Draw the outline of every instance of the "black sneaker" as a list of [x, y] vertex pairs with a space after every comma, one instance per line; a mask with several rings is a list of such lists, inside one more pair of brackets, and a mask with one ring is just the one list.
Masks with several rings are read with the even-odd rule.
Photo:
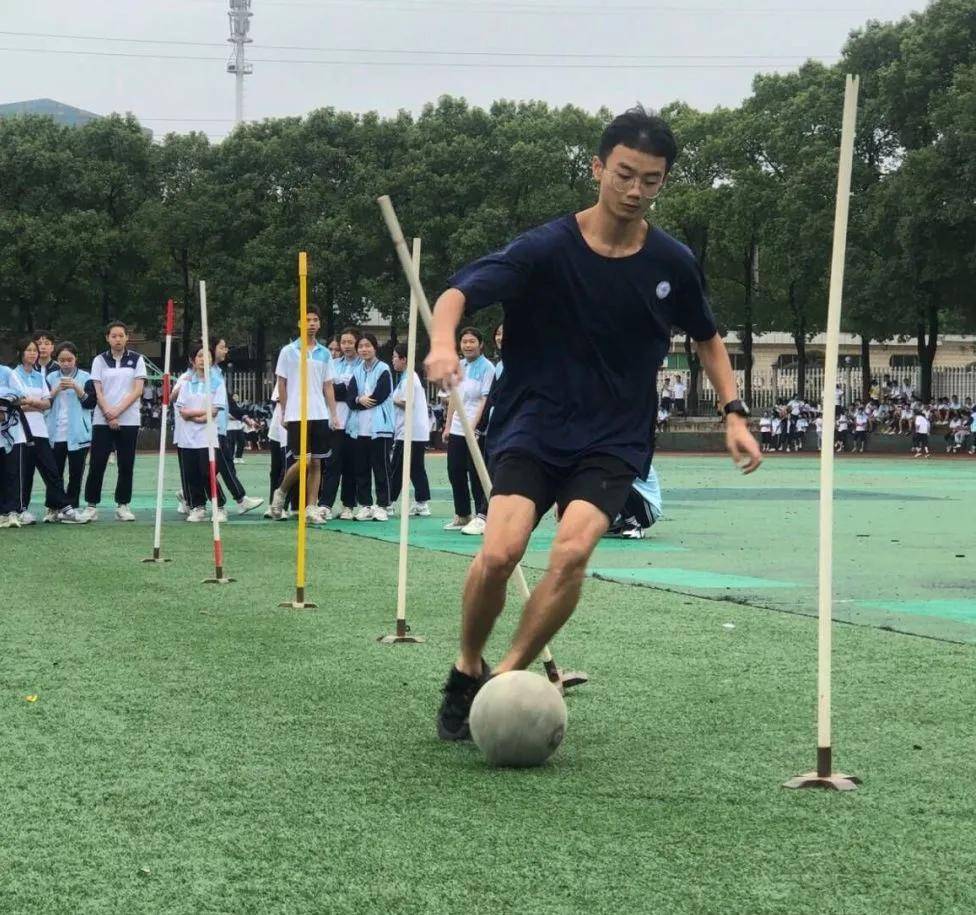
[[468, 718], [472, 703], [478, 691], [491, 676], [491, 670], [482, 658], [482, 672], [480, 677], [472, 677], [452, 667], [442, 691], [444, 696], [437, 718], [437, 731], [439, 739], [447, 741], [471, 740]]

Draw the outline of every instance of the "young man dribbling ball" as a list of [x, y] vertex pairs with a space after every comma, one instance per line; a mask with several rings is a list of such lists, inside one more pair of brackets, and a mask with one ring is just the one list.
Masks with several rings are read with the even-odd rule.
[[475, 694], [490, 674], [481, 654], [505, 600], [507, 583], [538, 521], [555, 503], [561, 515], [545, 575], [525, 605], [515, 638], [495, 672], [526, 668], [569, 617], [577, 604], [589, 556], [626, 501], [633, 479], [648, 475], [656, 410], [656, 373], [669, 347], [671, 325], [678, 325], [698, 341], [698, 356], [727, 413], [726, 446], [746, 474], [760, 465], [759, 447], [748, 428], [746, 407], [738, 400], [730, 362], [707, 302], [700, 270], [690, 250], [644, 219], [663, 186], [678, 151], [666, 122], [637, 107], [616, 118], [604, 132], [591, 168], [600, 191], [596, 205], [526, 232], [502, 250], [477, 260], [457, 273], [436, 303], [427, 371], [430, 381], [453, 383], [460, 370], [454, 336], [463, 313], [501, 302], [505, 313], [505, 371], [498, 382], [488, 439], [493, 485], [482, 549], [472, 562], [464, 587], [460, 654], [447, 679], [437, 723], [439, 736], [446, 740], [469, 739], [468, 716]]

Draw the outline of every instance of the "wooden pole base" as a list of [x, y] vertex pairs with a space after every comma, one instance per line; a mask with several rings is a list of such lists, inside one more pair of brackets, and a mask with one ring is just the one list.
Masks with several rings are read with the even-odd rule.
[[377, 641], [382, 644], [397, 644], [401, 643], [420, 644], [425, 642], [425, 638], [410, 635], [410, 627], [406, 624], [406, 619], [398, 616], [396, 620], [396, 626], [395, 633], [379, 637]]
[[840, 773], [833, 773], [827, 776], [820, 776], [815, 770], [789, 779], [782, 787], [794, 789], [803, 788], [821, 788], [830, 790], [847, 791], [856, 789], [860, 783], [860, 779]]
[[589, 679], [587, 673], [580, 671], [560, 671], [560, 682], [564, 690], [570, 688], [588, 683]]
[[402, 643], [415, 644], [422, 644], [426, 641], [423, 637], [419, 637], [407, 634], [402, 635], [396, 634], [389, 634], [378, 638], [377, 641], [382, 644], [398, 644]]
[[279, 608], [300, 610], [303, 609], [318, 609], [318, 604], [305, 600], [305, 590], [304, 586], [297, 586], [295, 600], [279, 603]]
[[573, 671], [563, 671], [558, 668], [554, 660], [543, 661], [545, 673], [550, 682], [559, 688], [562, 694], [565, 690], [587, 683], [589, 678], [587, 674], [583, 672]]

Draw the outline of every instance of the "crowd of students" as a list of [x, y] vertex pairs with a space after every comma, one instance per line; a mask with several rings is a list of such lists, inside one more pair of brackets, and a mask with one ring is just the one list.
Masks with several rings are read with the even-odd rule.
[[[412, 442], [409, 476], [414, 492], [409, 511], [413, 516], [429, 516], [431, 493], [424, 457], [436, 428], [435, 408], [442, 407], [443, 431], [437, 430], [445, 445], [454, 512], [443, 529], [476, 536], [484, 532], [488, 502], [463, 434], [463, 427], [444, 390], [432, 406], [418, 372], [406, 379], [406, 343], [395, 346], [390, 365], [378, 358], [379, 346], [374, 335], [350, 326], [324, 344], [319, 342], [320, 318], [316, 308], [308, 308], [306, 433], [308, 522], [321, 525], [331, 519], [384, 522], [393, 514], [401, 493], [405, 436]], [[20, 527], [38, 522], [29, 509], [36, 470], [45, 487], [45, 522], [84, 524], [98, 520], [104, 474], [112, 455], [116, 461], [115, 516], [120, 522], [136, 519], [130, 507], [137, 436], [144, 417], [145, 359], [128, 347], [128, 328], [119, 321], [106, 327], [107, 349], [96, 357], [89, 372], [79, 366], [77, 348], [69, 341], [57, 342], [49, 331], [38, 331], [18, 347], [18, 365], [0, 368], [0, 527]], [[180, 475], [176, 509], [191, 523], [206, 521], [211, 496], [207, 405], [209, 401], [217, 481], [215, 512], [226, 521], [228, 493], [240, 515], [260, 507], [266, 500], [248, 494], [236, 471], [245, 435], [266, 435], [271, 455], [268, 519], [287, 519], [297, 504], [300, 440], [300, 340], [289, 341], [277, 358], [271, 416], [265, 422], [237, 403], [227, 386], [222, 367], [228, 352], [227, 340], [218, 337], [211, 353], [209, 400], [202, 341], [192, 345], [185, 370], [175, 373], [171, 394], [173, 428]], [[483, 454], [492, 408], [492, 390], [504, 367], [484, 355], [485, 339], [480, 331], [469, 326], [460, 333], [461, 375], [456, 387]], [[661, 514], [660, 490], [653, 468], [647, 479], [634, 481], [633, 497], [609, 534], [639, 539]], [[413, 417], [406, 429], [407, 383], [413, 385]], [[492, 341], [500, 354], [504, 329], [497, 327]]]
[[[142, 356], [128, 349], [128, 329], [120, 322], [113, 322], [106, 328], [107, 349], [97, 356], [87, 372], [78, 363], [78, 349], [69, 341], [56, 342], [53, 333], [40, 329], [19, 344], [14, 368], [0, 367], [0, 527], [13, 528], [35, 524], [38, 519], [29, 511], [35, 470], [45, 486], [45, 512], [41, 521], [79, 524], [97, 520], [105, 471], [111, 455], [115, 453], [118, 469], [115, 497], [115, 517], [122, 522], [136, 520], [130, 508], [136, 444], [140, 422], [140, 400], [147, 372]], [[83, 477], [85, 507], [80, 509]]]

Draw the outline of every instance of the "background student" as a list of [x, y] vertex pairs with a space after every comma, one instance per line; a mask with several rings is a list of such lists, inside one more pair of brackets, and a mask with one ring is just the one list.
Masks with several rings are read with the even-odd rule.
[[[444, 530], [480, 535], [484, 532], [487, 501], [465, 439], [460, 417], [455, 415], [453, 406], [449, 406], [443, 437], [448, 449], [448, 473], [454, 501], [454, 518], [444, 526]], [[494, 365], [483, 355], [483, 335], [474, 327], [466, 327], [460, 333], [460, 346], [462, 357], [460, 364], [460, 380], [457, 386], [464, 410], [472, 427], [476, 429], [479, 425], [495, 375]], [[479, 446], [483, 448], [483, 438], [479, 437]], [[473, 503], [475, 515], [471, 516]]]
[[77, 349], [69, 340], [56, 345], [54, 352], [54, 367], [47, 376], [52, 398], [47, 420], [49, 437], [59, 478], [63, 481], [66, 465], [68, 470], [68, 483], [66, 490], [69, 503], [78, 509], [83, 477], [92, 437], [92, 411], [97, 402], [94, 385], [89, 374], [78, 366]]
[[[214, 440], [208, 443], [207, 384], [203, 343], [198, 341], [191, 349], [190, 356], [193, 373], [181, 386], [175, 406], [183, 421], [182, 434], [183, 463], [187, 489], [188, 522], [202, 522], [205, 518], [205, 507], [208, 500], [213, 500], [209, 476], [209, 445], [212, 444], [216, 452], [218, 445], [216, 438], [216, 419], [226, 408], [226, 387], [220, 373], [210, 373], [210, 407]], [[211, 510], [218, 513], [219, 521], [227, 520], [223, 509], [225, 501], [223, 490], [218, 483], [217, 490], [218, 506], [211, 505]]]
[[27, 442], [22, 452], [19, 518], [21, 526], [34, 524], [36, 519], [29, 509], [32, 494], [34, 471], [38, 472], [46, 486], [44, 522], [83, 523], [83, 519], [76, 515], [65, 493], [49, 441], [46, 415], [50, 408], [51, 396], [46, 374], [41, 370], [36, 368], [38, 349], [33, 340], [25, 340], [19, 352], [20, 363], [13, 372], [14, 383], [20, 386], [23, 395], [20, 406], [26, 424]]
[[[390, 456], [393, 433], [392, 377], [389, 366], [377, 358], [378, 342], [373, 334], [363, 334], [358, 345], [358, 353], [361, 360], [347, 385], [347, 403], [350, 408], [348, 429], [355, 451], [357, 509], [353, 517], [358, 521], [387, 521], [390, 502]], [[375, 483], [375, 503], [372, 499], [372, 483]]]
[[[412, 379], [413, 391], [412, 420], [410, 432], [412, 442], [410, 468], [410, 480], [414, 488], [414, 501], [409, 510], [411, 515], [425, 517], [430, 515], [430, 485], [425, 466], [425, 453], [430, 437], [430, 423], [426, 393], [416, 370]], [[401, 493], [404, 452], [407, 386], [412, 381], [406, 377], [407, 357], [407, 343], [400, 343], [395, 347], [393, 357], [393, 370], [402, 374], [393, 394], [395, 432], [390, 471], [390, 502], [394, 509]]]
[[111, 322], [105, 331], [109, 348], [94, 359], [91, 374], [97, 400], [93, 416], [93, 429], [90, 464], [85, 487], [86, 509], [80, 514], [88, 521], [98, 520], [97, 507], [101, 499], [104, 474], [113, 449], [117, 457], [117, 480], [115, 489], [116, 519], [120, 521], [136, 521], [130, 507], [137, 438], [141, 422], [140, 401], [147, 375], [145, 361], [140, 354], [128, 349], [128, 329], [123, 322]]

